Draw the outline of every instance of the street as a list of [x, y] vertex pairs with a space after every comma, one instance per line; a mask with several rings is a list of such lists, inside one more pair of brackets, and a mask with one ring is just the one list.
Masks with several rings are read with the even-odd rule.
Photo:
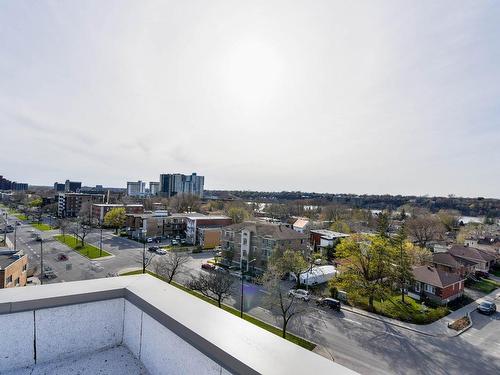
[[[481, 315], [476, 312], [472, 313], [473, 327], [458, 337], [431, 337], [389, 324], [345, 310], [338, 312], [316, 307], [311, 300], [307, 314], [296, 317], [290, 322], [289, 331], [321, 345], [318, 353], [363, 374], [500, 374], [500, 312], [490, 317]], [[103, 249], [113, 254], [112, 258], [96, 261], [91, 261], [51, 238], [57, 231], [42, 232], [43, 241], [44, 265], [52, 267], [58, 277], [51, 279], [45, 279], [43, 283], [49, 283], [106, 277], [107, 273], [117, 273], [125, 269], [136, 269], [141, 267], [143, 245], [134, 241], [116, 236], [110, 231], [103, 231]], [[261, 286], [244, 282], [245, 311], [262, 320], [280, 326], [280, 320], [262, 307], [262, 300], [267, 292]], [[30, 224], [17, 227], [17, 250], [23, 250], [29, 257], [29, 265], [40, 264], [40, 242], [35, 241]], [[201, 264], [214, 256], [213, 251], [197, 254], [189, 254], [189, 262], [185, 264], [181, 274], [175, 279], [184, 285], [194, 273], [207, 272], [201, 269]], [[232, 296], [224, 302], [239, 309], [240, 305], [240, 279], [235, 279]], [[87, 242], [99, 247], [100, 235], [99, 231], [95, 231], [87, 236]], [[68, 257], [68, 261], [58, 261], [56, 256], [62, 252]], [[13, 242], [15, 233], [9, 233], [8, 237]], [[13, 223], [16, 218], [10, 217], [9, 222]], [[156, 255], [157, 260], [162, 256]]]

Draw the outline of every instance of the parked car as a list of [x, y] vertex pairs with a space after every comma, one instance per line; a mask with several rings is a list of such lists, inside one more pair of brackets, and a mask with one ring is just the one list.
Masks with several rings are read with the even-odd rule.
[[172, 246], [173, 245], [178, 245], [178, 241], [174, 239], [171, 241]]
[[327, 307], [328, 307], [334, 310], [339, 311], [341, 310], [341, 305], [340, 301], [337, 300], [332, 298], [321, 298], [316, 301], [316, 302], [318, 306]]
[[157, 246], [152, 246], [148, 247], [149, 252], [150, 251], [155, 252], [160, 248]]
[[153, 241], [153, 239], [151, 238], [147, 238], [146, 241], [148, 243], [152, 243]]
[[210, 263], [203, 263], [201, 266], [202, 269], [209, 270], [215, 270], [216, 268], [216, 266]]
[[167, 254], [167, 251], [161, 248], [158, 248], [156, 251], [156, 253], [160, 255], [164, 255]]
[[303, 289], [293, 289], [289, 291], [288, 296], [290, 297], [294, 297], [298, 299], [301, 299], [305, 301], [309, 301], [310, 297], [310, 292]]
[[484, 301], [482, 302], [481, 302], [477, 309], [479, 313], [490, 315], [494, 314], [496, 311], [496, 304], [492, 301]]
[[62, 253], [60, 253], [59, 255], [58, 253], [57, 260], [60, 261], [67, 261], [68, 259], [67, 255]]
[[229, 273], [229, 270], [223, 267], [217, 266], [215, 266], [215, 271], [218, 272], [225, 273]]
[[41, 240], [42, 242], [42, 237], [40, 235], [36, 235], [35, 240], [40, 242]]
[[21, 226], [23, 224], [21, 222], [17, 221], [16, 224], [17, 226]]
[[176, 236], [175, 238], [176, 240], [180, 240], [181, 239], [180, 236]]
[[186, 244], [186, 240], [185, 239], [181, 239], [180, 243], [181, 241], [181, 244]]

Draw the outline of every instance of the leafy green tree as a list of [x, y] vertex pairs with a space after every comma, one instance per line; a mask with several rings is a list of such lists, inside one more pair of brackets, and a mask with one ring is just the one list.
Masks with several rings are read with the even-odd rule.
[[299, 251], [289, 249], [282, 251], [279, 249], [275, 249], [272, 253], [269, 264], [276, 272], [280, 272], [281, 277], [289, 273], [293, 273], [297, 278], [297, 286], [301, 285], [300, 284], [300, 274], [307, 270], [309, 265], [301, 252]]
[[117, 234], [118, 233], [118, 229], [122, 227], [125, 223], [126, 219], [126, 213], [125, 209], [120, 207], [120, 208], [117, 207], [112, 209], [105, 214], [104, 219], [104, 225], [115, 229], [115, 233]]
[[391, 239], [392, 245], [392, 254], [394, 261], [393, 271], [391, 277], [397, 285], [398, 284], [401, 290], [401, 297], [403, 303], [404, 301], [405, 293], [405, 289], [413, 282], [414, 278], [412, 271], [411, 259], [408, 251], [412, 244], [407, 241], [407, 239], [404, 226], [402, 226], [396, 236]]
[[248, 219], [250, 216], [248, 212], [245, 208], [241, 207], [233, 207], [235, 206], [228, 208], [227, 214], [233, 221], [233, 223], [241, 223]]
[[389, 284], [387, 277], [390, 275], [392, 255], [391, 254], [391, 246], [388, 239], [380, 236], [353, 235], [353, 236], [343, 239], [336, 248], [337, 258], [344, 259], [344, 264], [338, 277], [331, 280], [330, 286], [335, 287], [360, 296], [368, 298], [369, 309], [374, 311], [374, 306], [373, 302], [376, 297], [383, 297], [390, 291]]
[[344, 221], [339, 219], [339, 220], [334, 221], [330, 226], [330, 229], [337, 232], [344, 233], [350, 233], [352, 232], [350, 226]]
[[385, 238], [389, 237], [388, 231], [389, 233], [389, 216], [386, 212], [382, 212], [378, 215], [377, 222], [377, 228], [376, 230], [378, 235]]

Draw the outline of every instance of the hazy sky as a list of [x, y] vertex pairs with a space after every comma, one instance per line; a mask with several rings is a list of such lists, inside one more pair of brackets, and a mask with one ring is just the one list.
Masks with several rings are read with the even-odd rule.
[[296, 190], [324, 192], [458, 195], [500, 197], [500, 1], [492, 1], [233, 1], [36, 1], [2, 0], [0, 4], [0, 173], [11, 179], [37, 184], [50, 184], [70, 178], [88, 185], [125, 186], [127, 180], [158, 180], [160, 173], [195, 171], [205, 176], [206, 189]]

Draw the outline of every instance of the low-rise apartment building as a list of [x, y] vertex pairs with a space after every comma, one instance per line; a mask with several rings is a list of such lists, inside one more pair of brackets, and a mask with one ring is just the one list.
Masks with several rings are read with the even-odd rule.
[[194, 245], [199, 244], [198, 237], [200, 228], [211, 228], [220, 229], [224, 227], [233, 224], [232, 219], [226, 216], [207, 216], [198, 214], [196, 215], [191, 215], [186, 217], [186, 241], [190, 244]]
[[104, 194], [94, 194], [72, 193], [60, 193], [58, 196], [58, 216], [63, 218], [66, 217], [77, 217], [79, 214], [83, 206], [87, 204], [102, 203], [104, 202]]
[[127, 214], [126, 224], [128, 235], [135, 239], [139, 239], [157, 237], [170, 238], [178, 236], [185, 238], [186, 222], [186, 218], [187, 214], [178, 214], [170, 215], [164, 211], [157, 211], [159, 212], [136, 214]]
[[98, 222], [98, 223], [102, 223], [106, 214], [111, 210], [115, 208], [124, 208], [127, 214], [140, 214], [144, 212], [144, 206], [141, 204], [112, 204], [96, 203], [92, 205], [92, 218]]
[[269, 258], [273, 252], [278, 249], [284, 250], [289, 249], [303, 252], [304, 253], [308, 252], [308, 235], [295, 231], [292, 229], [279, 224], [260, 222], [244, 222], [223, 228], [223, 235], [221, 241], [224, 261], [229, 265], [237, 266], [248, 272], [250, 268], [257, 273], [261, 273], [266, 270]]
[[8, 288], [21, 286], [25, 286], [27, 282], [27, 277], [28, 257], [26, 254], [22, 255], [9, 250], [2, 251], [0, 253], [0, 288]]

